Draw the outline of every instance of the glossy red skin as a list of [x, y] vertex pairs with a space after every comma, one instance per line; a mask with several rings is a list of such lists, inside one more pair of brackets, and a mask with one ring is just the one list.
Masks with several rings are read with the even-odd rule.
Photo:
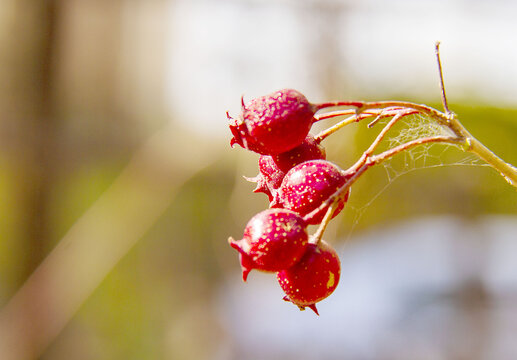
[[307, 306], [318, 314], [316, 307], [316, 303], [328, 297], [336, 288], [340, 279], [341, 269], [339, 257], [334, 249], [329, 244], [324, 241], [320, 241], [318, 245], [310, 244], [301, 260], [292, 267], [277, 273], [277, 279], [279, 283], [286, 295], [284, 299], [291, 302], [296, 305], [303, 311]]
[[317, 159], [326, 159], [326, 153], [324, 147], [318, 143], [312, 135], [309, 133], [302, 143], [298, 146], [290, 151], [273, 156], [267, 155], [261, 155], [258, 162], [259, 168], [259, 174], [253, 178], [246, 178], [250, 181], [257, 182], [257, 186], [253, 192], [262, 192], [266, 194], [271, 202], [274, 197], [273, 195], [280, 186], [285, 175], [291, 168], [305, 161]]
[[[338, 166], [326, 160], [311, 160], [300, 164], [291, 169], [285, 176], [271, 203], [271, 207], [276, 208], [285, 208], [297, 212], [303, 217], [310, 213], [317, 208], [341, 187], [345, 184], [348, 178]], [[329, 207], [325, 207], [309, 219], [306, 219], [309, 224], [320, 224]], [[333, 215], [334, 218], [343, 208], [348, 198], [349, 190], [340, 201]]]
[[255, 99], [243, 107], [242, 116], [238, 119], [232, 119], [229, 126], [232, 133], [231, 145], [237, 144], [246, 149], [265, 155], [276, 155], [290, 150], [302, 143], [309, 131], [314, 120], [314, 114], [318, 108], [307, 101], [304, 95], [293, 89], [284, 89]]
[[324, 147], [318, 143], [312, 135], [308, 134], [300, 145], [289, 151], [273, 156], [273, 160], [276, 165], [278, 170], [286, 173], [295, 166], [308, 160], [326, 159], [326, 153]]
[[267, 209], [254, 216], [248, 223], [245, 228], [243, 238], [240, 240], [229, 239], [230, 245], [240, 252], [240, 261], [243, 272], [243, 280], [246, 281], [249, 272], [253, 269], [269, 272], [276, 272], [290, 267], [300, 260], [304, 253], [308, 245], [307, 224], [299, 215], [291, 211], [283, 209]]

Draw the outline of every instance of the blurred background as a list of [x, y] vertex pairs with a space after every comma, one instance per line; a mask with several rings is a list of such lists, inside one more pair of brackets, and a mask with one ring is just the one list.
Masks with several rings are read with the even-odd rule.
[[[517, 192], [491, 169], [456, 149], [431, 148], [402, 157], [366, 173], [354, 186], [346, 211], [333, 221], [324, 238], [338, 249], [343, 266], [341, 284], [331, 297], [319, 304], [320, 318], [284, 302], [274, 275], [252, 272], [246, 285], [241, 281], [237, 255], [227, 244], [228, 235], [239, 238], [249, 218], [268, 206], [267, 199], [241, 177], [257, 175], [257, 156], [240, 148], [230, 149], [226, 113], [239, 114], [241, 94], [247, 100], [287, 87], [298, 89], [313, 102], [348, 99], [413, 101], [441, 108], [433, 43], [439, 39], [450, 106], [470, 132], [509, 163], [517, 164], [517, 49], [515, 45], [517, 3], [509, 0], [285, 1], [261, 0], [2, 0], [0, 8], [0, 359], [218, 359], [511, 359], [517, 357], [517, 205]], [[354, 125], [325, 141], [328, 158], [346, 169], [358, 158], [371, 139], [370, 130]]]

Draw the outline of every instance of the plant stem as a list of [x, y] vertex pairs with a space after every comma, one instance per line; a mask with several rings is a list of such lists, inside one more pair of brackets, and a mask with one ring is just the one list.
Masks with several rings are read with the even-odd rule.
[[397, 108], [409, 109], [413, 109], [432, 117], [438, 120], [442, 123], [447, 124], [447, 120], [443, 120], [448, 117], [439, 111], [435, 109], [424, 104], [418, 104], [409, 102], [401, 101], [380, 101], [376, 102], [363, 102], [358, 108], [357, 110], [360, 114], [366, 110], [376, 108], [382, 109], [394, 107]]
[[377, 123], [379, 119], [398, 115], [404, 109], [404, 115], [410, 115], [418, 112], [418, 110], [410, 109], [396, 108], [390, 109], [373, 109], [359, 113], [355, 110], [336, 111], [322, 114], [316, 117], [315, 115], [316, 121], [314, 122], [333, 117], [354, 114], [356, 114], [348, 117], [334, 125], [322, 131], [317, 135], [315, 136], [315, 140], [319, 143], [327, 137], [344, 127], [352, 123], [357, 122], [370, 117], [376, 116], [374, 120], [368, 124], [368, 128], [370, 128]]
[[369, 167], [373, 165], [378, 164], [385, 160], [390, 158], [395, 155], [401, 152], [420, 145], [432, 143], [448, 143], [457, 145], [461, 144], [461, 140], [456, 137], [448, 136], [436, 136], [434, 137], [422, 138], [407, 142], [385, 151], [377, 155], [371, 156], [366, 163]]
[[[331, 220], [334, 213], [337, 207], [339, 202], [340, 196], [336, 196], [333, 201], [329, 207], [321, 223], [316, 232], [311, 238], [309, 242], [314, 244], [316, 245], [321, 241], [323, 234]], [[344, 191], [343, 194], [345, 193]]]
[[[366, 114], [364, 117], [361, 117], [362, 113], [361, 115], [354, 115], [349, 117], [330, 127], [322, 131], [317, 135], [315, 137], [316, 142], [320, 143], [323, 140], [330, 135], [349, 124], [360, 121], [361, 119], [366, 117]], [[371, 115], [367, 115], [368, 116], [367, 117], [371, 117]]]
[[391, 119], [384, 127], [370, 146], [363, 154], [359, 160], [350, 168], [349, 167], [348, 171], [352, 172], [356, 171], [368, 161], [381, 142], [384, 138], [386, 134], [401, 118], [412, 113], [401, 111]]
[[476, 139], [472, 137], [467, 139], [467, 143], [469, 146], [468, 152], [469, 151], [475, 154], [496, 170], [497, 170], [502, 177], [511, 185], [517, 188], [517, 168], [511, 164], [507, 163], [497, 156], [490, 150], [480, 142]]
[[450, 124], [449, 128], [456, 133], [460, 133], [462, 138], [465, 151], [471, 152], [484, 161], [493, 168], [511, 185], [517, 188], [517, 168], [514, 166], [506, 162], [496, 155], [489, 149], [467, 131], [465, 127], [464, 127], [453, 114], [449, 119]]
[[[462, 145], [462, 140], [452, 136], [436, 136], [434, 137], [422, 138], [407, 142], [376, 155], [363, 156], [352, 166], [343, 172], [344, 174], [349, 176], [348, 180], [334, 193], [317, 208], [312, 211], [304, 217], [306, 221], [318, 213], [338, 200], [351, 186], [364, 172], [373, 166], [378, 164], [390, 158], [399, 153], [420, 145], [431, 143], [446, 143], [458, 145]], [[319, 227], [318, 231], [319, 233], [320, 228], [325, 229], [327, 225], [325, 225]], [[332, 218], [329, 215], [327, 222]], [[325, 217], [327, 219], [328, 210]]]
[[417, 110], [422, 113], [429, 116], [440, 124], [448, 128], [457, 136], [458, 140], [463, 143], [464, 150], [474, 154], [496, 170], [511, 185], [517, 188], [517, 168], [501, 159], [468, 132], [464, 126], [459, 122], [454, 113], [443, 113], [426, 105], [399, 101], [382, 101], [378, 102], [363, 102], [357, 109], [359, 113], [369, 109], [378, 109], [393, 107], [399, 107]]
[[[328, 207], [326, 214], [318, 229], [310, 241], [317, 244], [321, 239], [331, 219], [339, 200], [350, 188], [353, 183], [368, 169], [392, 157], [397, 154], [423, 144], [434, 143], [447, 143], [461, 146], [464, 150], [474, 154], [496, 170], [508, 183], [517, 188], [517, 168], [501, 159], [468, 132], [464, 126], [460, 123], [455, 114], [449, 111], [445, 99], [444, 106], [446, 114], [425, 105], [396, 101], [366, 102], [353, 102], [357, 107], [356, 114], [345, 119], [333, 126], [323, 131], [315, 137], [318, 142], [347, 125], [354, 122], [377, 115], [371, 126], [381, 117], [393, 116], [389, 123], [385, 125], [374, 141], [357, 162], [343, 173], [350, 176], [344, 185], [340, 188], [318, 207], [304, 217], [305, 220], [310, 219], [317, 213]], [[416, 139], [387, 150], [377, 155], [372, 155], [386, 134], [395, 124], [401, 118], [415, 113], [415, 111], [427, 115], [453, 132], [454, 136], [436, 136]], [[320, 119], [350, 114], [352, 110], [346, 110], [320, 115]], [[390, 107], [393, 112], [387, 111]]]
[[450, 114], [451, 112], [448, 107], [448, 103], [447, 101], [444, 83], [442, 67], [440, 56], [439, 45], [440, 47], [440, 43], [438, 40], [435, 45], [435, 51], [437, 63], [439, 74], [440, 85], [441, 91], [441, 96], [442, 104], [444, 108], [446, 114]]
[[357, 114], [357, 110], [355, 109], [347, 109], [345, 110], [340, 110], [322, 113], [323, 114], [317, 114], [313, 117], [315, 118], [314, 122], [317, 122], [322, 120], [340, 116], [343, 116]]
[[361, 101], [336, 101], [332, 102], [328, 102], [317, 104], [312, 105], [318, 110], [325, 108], [332, 107], [345, 106], [360, 107], [362, 103]]

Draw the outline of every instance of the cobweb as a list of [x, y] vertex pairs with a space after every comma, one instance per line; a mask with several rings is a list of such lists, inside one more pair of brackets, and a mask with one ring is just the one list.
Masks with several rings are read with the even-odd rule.
[[[392, 159], [382, 163], [387, 175], [389, 183], [395, 179], [411, 171], [432, 167], [451, 166], [485, 166], [485, 164], [474, 155], [465, 152], [456, 145], [440, 143], [438, 144], [426, 144], [415, 147], [398, 155], [398, 158]], [[410, 141], [421, 138], [437, 136], [454, 136], [450, 129], [420, 114], [414, 114], [406, 117], [399, 123], [397, 128], [392, 129], [391, 136], [387, 136], [386, 143], [386, 148], [392, 148]]]
[[[382, 184], [380, 188], [370, 193], [366, 200], [363, 198], [361, 204], [354, 201], [352, 196], [347, 205], [348, 211], [353, 213], [352, 225], [348, 237], [350, 237], [366, 212], [375, 201], [399, 178], [409, 173], [417, 171], [424, 171], [431, 168], [465, 166], [469, 167], [488, 166], [476, 156], [462, 150], [460, 146], [446, 143], [431, 143], [417, 146], [402, 152], [387, 160], [375, 166], [384, 170], [375, 172], [376, 174], [384, 174], [385, 179], [377, 179]], [[389, 149], [416, 139], [428, 137], [453, 135], [450, 129], [421, 114], [414, 114], [402, 118], [387, 134], [376, 153]], [[373, 131], [377, 134], [391, 118], [385, 118], [377, 123], [373, 128], [366, 131]], [[362, 176], [370, 176], [370, 169]]]

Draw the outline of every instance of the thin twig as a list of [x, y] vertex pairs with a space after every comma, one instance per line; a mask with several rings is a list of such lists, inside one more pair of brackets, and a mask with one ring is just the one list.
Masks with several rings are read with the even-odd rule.
[[373, 166], [378, 164], [388, 159], [401, 152], [423, 144], [434, 143], [446, 143], [458, 145], [462, 145], [463, 139], [452, 136], [437, 136], [425, 138], [417, 139], [400, 145], [385, 151], [377, 155], [371, 155], [365, 158], [361, 157], [355, 164], [342, 173], [349, 176], [348, 180], [343, 185], [318, 207], [305, 216], [305, 219], [309, 219], [315, 216], [319, 212], [326, 208], [349, 190], [353, 183], [367, 170]]
[[405, 116], [412, 114], [411, 110], [407, 112], [403, 111], [399, 111], [384, 127], [370, 146], [363, 154], [359, 160], [349, 170], [353, 172], [362, 166], [374, 152], [384, 138], [386, 134], [399, 120]]
[[435, 137], [422, 138], [410, 141], [406, 143], [402, 144], [390, 149], [376, 155], [371, 156], [368, 160], [369, 166], [377, 164], [401, 152], [420, 145], [432, 143], [447, 143], [456, 145], [460, 145], [462, 143], [462, 139], [457, 137], [449, 136], [433, 136]]
[[444, 114], [437, 110], [424, 104], [418, 104], [410, 102], [400, 101], [379, 101], [375, 102], [363, 102], [361, 106], [357, 108], [359, 113], [364, 112], [365, 110], [377, 108], [380, 109], [394, 107], [417, 110], [422, 113], [426, 114], [434, 118], [439, 118], [442, 122], [444, 118], [446, 118]]
[[326, 229], [332, 218], [334, 213], [337, 208], [339, 203], [340, 197], [335, 197], [333, 202], [330, 205], [322, 221], [317, 230], [311, 238], [309, 242], [317, 245], [321, 240], [324, 232]]
[[314, 115], [314, 122], [317, 122], [326, 119], [342, 116], [352, 115], [357, 113], [357, 109], [348, 109], [344, 110], [341, 110], [326, 112], [319, 114]]
[[[392, 108], [378, 109], [371, 109], [357, 114], [356, 111], [349, 110], [342, 112], [339, 111], [321, 114], [317, 121], [336, 116], [347, 115], [352, 113], [356, 115], [348, 117], [334, 125], [320, 132], [315, 138], [317, 142], [320, 142], [330, 135], [336, 132], [342, 128], [352, 123], [376, 116], [376, 118], [366, 126], [370, 128], [382, 118], [390, 117], [398, 114], [403, 108], [397, 107]], [[410, 109], [404, 109], [407, 115], [418, 113], [418, 110]], [[324, 116], [328, 114], [330, 116]]]
[[327, 137], [342, 128], [352, 123], [357, 122], [361, 120], [361, 115], [353, 115], [326, 129], [322, 131], [315, 136], [315, 140], [318, 144], [319, 143]]
[[316, 109], [316, 110], [320, 110], [324, 108], [332, 107], [347, 106], [356, 107], [360, 107], [362, 103], [363, 102], [357, 101], [335, 101], [331, 102], [327, 102], [313, 105]]
[[444, 83], [443, 73], [441, 61], [440, 57], [440, 53], [439, 49], [440, 43], [438, 40], [435, 45], [435, 50], [436, 58], [439, 74], [440, 85], [441, 91], [441, 98], [443, 107], [446, 114], [450, 114], [451, 112], [448, 107], [448, 103], [447, 101]]

